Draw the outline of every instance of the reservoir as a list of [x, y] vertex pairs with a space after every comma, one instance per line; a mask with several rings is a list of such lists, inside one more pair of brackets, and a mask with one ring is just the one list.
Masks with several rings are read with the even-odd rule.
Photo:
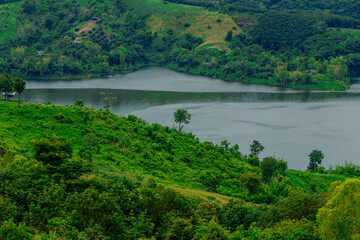
[[146, 67], [133, 73], [118, 75], [106, 78], [77, 80], [27, 80], [27, 89], [23, 95], [24, 99], [32, 102], [47, 103], [59, 105], [71, 105], [78, 99], [83, 99], [86, 106], [93, 106], [99, 109], [103, 107], [101, 92], [110, 92], [119, 99], [111, 106], [110, 110], [121, 117], [132, 113], [150, 123], [159, 123], [170, 127], [175, 126], [173, 113], [180, 108], [186, 109], [192, 116], [190, 123], [184, 127], [184, 131], [191, 132], [202, 141], [211, 141], [218, 145], [224, 138], [233, 144], [239, 144], [242, 154], [249, 154], [249, 146], [253, 140], [258, 140], [266, 147], [259, 157], [273, 156], [283, 159], [288, 162], [290, 168], [299, 169], [305, 169], [309, 161], [309, 153], [315, 149], [321, 150], [325, 156], [322, 165], [326, 167], [342, 164], [348, 161], [360, 165], [360, 78], [353, 78], [350, 91], [341, 92], [295, 90], [291, 89], [259, 85], [252, 85], [235, 82], [226, 82], [221, 80], [181, 73], [158, 67]]

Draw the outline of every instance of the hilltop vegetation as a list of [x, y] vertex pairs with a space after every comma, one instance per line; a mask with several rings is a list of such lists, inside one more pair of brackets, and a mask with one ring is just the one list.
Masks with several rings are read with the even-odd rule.
[[[60, 78], [103, 76], [116, 73], [132, 71], [144, 65], [159, 65], [185, 72], [233, 81], [239, 81], [313, 89], [344, 90], [350, 87], [349, 75], [359, 69], [360, 61], [358, 50], [360, 34], [357, 28], [360, 24], [359, 19], [334, 14], [328, 10], [336, 7], [332, 2], [328, 4], [319, 3], [309, 10], [304, 11], [301, 6], [280, 8], [286, 1], [198, 1], [188, 0], [184, 1], [138, 0], [67, 1], [41, 0], [37, 1], [28, 0], [0, 5], [0, 11], [7, 19], [0, 33], [0, 71], [23, 77], [55, 77]], [[349, 3], [349, 7], [357, 4]], [[321, 5], [321, 9], [316, 8]]]
[[[360, 203], [348, 204], [358, 199], [360, 180], [346, 178], [360, 176], [360, 167], [349, 164], [329, 170], [319, 167], [318, 173], [286, 170], [286, 163], [272, 158], [266, 158], [261, 162], [253, 155], [243, 156], [236, 145], [231, 147], [226, 140], [219, 147], [207, 142], [201, 143], [192, 134], [184, 133], [178, 134], [178, 130], [155, 124], [150, 125], [133, 116], [119, 118], [107, 111], [84, 107], [77, 100], [77, 106], [65, 107], [25, 103], [21, 109], [16, 103], [0, 101], [0, 209], [0, 239], [59, 239], [161, 239], [294, 239], [341, 239], [344, 232], [351, 237], [360, 232], [356, 224], [357, 215], [342, 215], [347, 225], [340, 228], [337, 218], [324, 217], [330, 212], [344, 211], [355, 212]], [[252, 182], [253, 177], [261, 181], [257, 183]], [[257, 204], [245, 203], [249, 199]], [[333, 201], [345, 203], [337, 206]], [[344, 229], [354, 229], [351, 233]]]

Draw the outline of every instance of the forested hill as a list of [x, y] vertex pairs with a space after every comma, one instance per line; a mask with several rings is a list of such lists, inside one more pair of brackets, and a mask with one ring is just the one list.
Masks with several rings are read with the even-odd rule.
[[172, 0], [168, 1], [158, 0], [79, 0], [75, 1], [59, 0], [26, 0], [24, 1], [3, 1], [0, 5], [0, 15], [3, 20], [0, 24], [0, 72], [30, 78], [65, 78], [103, 76], [116, 73], [133, 71], [144, 65], [159, 65], [185, 72], [233, 81], [238, 81], [303, 88], [331, 90], [344, 90], [350, 87], [349, 75], [356, 73], [360, 66], [360, 56], [359, 51], [360, 41], [358, 1], [309, 1], [269, 1], [248, 0], [244, 1], [228, 0], [216, 1]]
[[0, 239], [190, 239], [214, 240], [225, 239], [354, 239], [360, 232], [358, 224], [359, 214], [360, 168], [351, 164], [340, 166], [327, 170], [318, 166], [305, 172], [287, 169], [287, 163], [267, 156], [260, 162], [258, 156], [252, 155], [246, 156], [240, 153], [238, 147], [224, 140], [219, 147], [208, 142], [201, 143], [194, 135], [156, 124], [148, 124], [135, 116], [119, 117], [109, 112], [86, 107], [79, 99], [74, 105], [66, 107], [25, 103], [21, 109], [18, 103], [0, 101], [0, 223]]

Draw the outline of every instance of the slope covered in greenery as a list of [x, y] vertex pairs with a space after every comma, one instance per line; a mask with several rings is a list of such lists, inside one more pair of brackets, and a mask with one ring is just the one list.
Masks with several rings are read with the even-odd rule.
[[238, 81], [303, 88], [331, 90], [344, 90], [350, 87], [349, 75], [355, 72], [360, 66], [358, 49], [360, 32], [356, 29], [360, 24], [360, 20], [330, 13], [324, 8], [304, 11], [301, 7], [289, 11], [290, 7], [282, 9], [273, 1], [197, 1], [193, 0], [177, 1], [145, 0], [83, 1], [26, 0], [0, 6], [2, 17], [8, 18], [0, 32], [0, 71], [24, 77], [61, 77], [65, 78], [101, 76], [122, 72], [132, 71], [143, 65], [159, 65], [185, 72], [233, 81]]
[[[59, 106], [24, 103], [21, 109], [16, 102], [0, 102], [0, 207], [0, 238], [5, 239], [61, 239], [144, 239], [154, 237], [158, 239], [290, 239], [301, 234], [302, 239], [338, 239], [339, 233], [327, 229], [336, 229], [337, 220], [320, 217], [336, 208], [352, 210], [359, 204], [334, 205], [332, 201], [347, 201], [343, 195], [357, 199], [358, 192], [354, 192], [347, 186], [360, 187], [359, 180], [345, 180], [349, 177], [360, 176], [360, 167], [349, 164], [328, 170], [318, 167], [318, 173], [287, 170], [283, 162], [268, 158], [259, 163], [255, 156], [244, 156], [238, 151], [237, 146], [230, 147], [227, 141], [220, 147], [208, 142], [201, 143], [191, 134], [183, 133], [179, 135], [177, 130], [155, 124], [150, 125], [134, 116], [120, 118], [109, 112], [78, 106]], [[353, 215], [343, 215], [348, 220], [347, 227], [354, 228], [355, 221]], [[255, 176], [260, 182], [250, 182]], [[244, 203], [248, 199], [258, 204]], [[328, 200], [323, 194], [329, 190]], [[352, 234], [359, 231], [355, 228]], [[222, 196], [218, 193], [234, 197]]]

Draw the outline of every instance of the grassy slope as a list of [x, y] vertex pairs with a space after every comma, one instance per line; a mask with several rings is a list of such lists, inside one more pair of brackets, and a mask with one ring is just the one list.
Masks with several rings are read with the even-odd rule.
[[[132, 119], [121, 118], [103, 111], [97, 111], [93, 109], [44, 105], [25, 103], [21, 111], [15, 102], [5, 102], [0, 100], [0, 144], [15, 151], [17, 155], [32, 158], [33, 154], [31, 141], [54, 136], [63, 137], [71, 141], [75, 151], [74, 157], [79, 158], [79, 150], [83, 144], [83, 138], [84, 132], [92, 130], [97, 137], [99, 151], [95, 153], [93, 159], [101, 171], [137, 178], [152, 177], [157, 181], [174, 188], [182, 194], [226, 203], [230, 198], [221, 195], [202, 191], [207, 189], [202, 185], [200, 176], [206, 173], [216, 174], [223, 179], [219, 187], [220, 194], [236, 197], [246, 196], [246, 190], [240, 187], [238, 180], [241, 174], [249, 170], [259, 172], [243, 160], [234, 157], [209, 143], [201, 143], [190, 134], [178, 136], [176, 129], [167, 129], [157, 124], [151, 125], [146, 124], [136, 118]], [[292, 187], [308, 190], [311, 183], [316, 183], [318, 192], [327, 191], [330, 183], [336, 180], [344, 180], [345, 176], [307, 173], [289, 169], [286, 174]], [[71, 121], [60, 121], [54, 118], [62, 112], [66, 119], [71, 119]], [[90, 120], [85, 125], [84, 118], [85, 114], [90, 114]]]
[[[236, 188], [236, 180], [243, 172], [252, 167], [245, 163], [225, 153], [224, 154], [211, 144], [203, 144], [189, 134], [178, 136], [176, 129], [169, 129], [167, 133], [164, 127], [157, 125], [150, 126], [142, 123], [135, 123], [124, 118], [120, 118], [114, 115], [88, 109], [84, 110], [73, 107], [48, 106], [25, 103], [21, 112], [17, 107], [15, 102], [7, 103], [0, 101], [0, 144], [4, 144], [9, 148], [15, 149], [18, 154], [28, 157], [32, 157], [32, 149], [31, 140], [37, 140], [54, 136], [60, 136], [70, 140], [74, 147], [76, 154], [81, 147], [83, 139], [83, 134], [86, 129], [92, 129], [98, 138], [100, 151], [94, 155], [94, 161], [104, 169], [121, 172], [138, 177], [152, 176], [159, 182], [177, 187], [203, 189], [199, 179], [202, 172], [207, 171], [220, 174], [226, 173], [225, 182], [229, 191]], [[61, 111], [66, 118], [71, 118], [72, 123], [59, 122], [55, 118]], [[83, 124], [83, 116], [87, 111], [93, 119], [87, 124]], [[241, 188], [233, 191], [241, 193]], [[167, 150], [163, 149], [165, 145], [169, 146]]]
[[[205, 42], [198, 47], [204, 46], [225, 47], [226, 49], [227, 44], [225, 40], [226, 34], [232, 30], [234, 35], [239, 34], [241, 30], [229, 15], [212, 12], [207, 11], [200, 7], [190, 6], [172, 3], [164, 4], [159, 0], [147, 0], [143, 1], [137, 0], [132, 0], [127, 3], [136, 10], [140, 14], [147, 14], [151, 15], [147, 22], [149, 27], [153, 33], [157, 32], [160, 37], [169, 30], [173, 30], [175, 35], [180, 36], [184, 34], [189, 33], [197, 37], [201, 37]], [[185, 23], [190, 24], [190, 27], [184, 27]], [[221, 22], [217, 22], [219, 18]]]
[[23, 2], [15, 2], [15, 3], [0, 5], [0, 17], [1, 15], [2, 19], [0, 22], [0, 42], [3, 42], [13, 38], [17, 36], [17, 32], [16, 21], [17, 13], [19, 10], [22, 3]]

